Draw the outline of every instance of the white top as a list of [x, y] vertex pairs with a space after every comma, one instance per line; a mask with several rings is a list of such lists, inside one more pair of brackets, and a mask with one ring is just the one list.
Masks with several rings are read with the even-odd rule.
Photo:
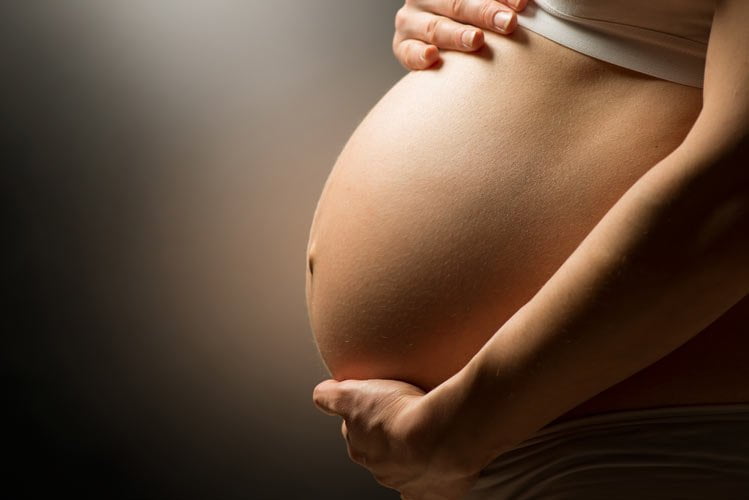
[[706, 50], [717, 0], [531, 0], [523, 11], [518, 13], [518, 24], [542, 36], [579, 52], [604, 61], [663, 79], [694, 87], [703, 87]]

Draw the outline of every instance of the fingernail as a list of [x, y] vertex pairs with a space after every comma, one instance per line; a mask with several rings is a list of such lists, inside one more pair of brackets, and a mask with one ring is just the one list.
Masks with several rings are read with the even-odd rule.
[[425, 50], [421, 52], [420, 57], [420, 58], [422, 62], [426, 62], [427, 60], [427, 51]]
[[502, 31], [506, 31], [510, 23], [512, 18], [512, 13], [505, 11], [499, 11], [494, 17], [493, 21], [496, 27]]
[[465, 30], [462, 34], [461, 39], [463, 44], [466, 48], [470, 48], [472, 47], [475, 40], [476, 34], [477, 33], [473, 30]]
[[509, 2], [513, 8], [519, 8], [521, 4], [522, 0], [509, 0]]

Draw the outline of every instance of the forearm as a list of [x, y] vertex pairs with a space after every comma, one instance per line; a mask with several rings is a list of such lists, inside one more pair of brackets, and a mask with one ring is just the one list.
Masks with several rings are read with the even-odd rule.
[[497, 332], [462, 371], [429, 394], [429, 402], [442, 414], [454, 415], [454, 449], [468, 449], [482, 443], [489, 457], [524, 439], [560, 415], [661, 358], [692, 338], [749, 292], [749, 180], [745, 139], [719, 145], [710, 133], [701, 134], [699, 126], [676, 151], [655, 166], [626, 192], [538, 293]]

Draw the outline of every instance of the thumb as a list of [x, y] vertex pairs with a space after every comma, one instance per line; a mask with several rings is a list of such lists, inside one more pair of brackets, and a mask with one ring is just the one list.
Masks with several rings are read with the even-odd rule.
[[318, 384], [313, 391], [313, 401], [317, 408], [329, 415], [337, 415], [345, 418], [349, 415], [350, 406], [349, 402], [348, 391], [344, 390], [344, 383], [329, 379]]

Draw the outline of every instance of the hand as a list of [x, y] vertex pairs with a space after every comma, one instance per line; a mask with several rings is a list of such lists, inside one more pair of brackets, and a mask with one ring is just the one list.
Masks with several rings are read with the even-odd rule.
[[462, 459], [459, 454], [444, 445], [450, 435], [449, 412], [443, 406], [440, 411], [429, 410], [424, 391], [408, 383], [390, 380], [348, 380], [340, 382], [326, 380], [315, 387], [313, 397], [316, 406], [327, 414], [343, 416], [342, 432], [351, 459], [369, 470], [380, 484], [399, 491], [403, 500], [459, 500], [470, 490], [485, 462]]
[[515, 11], [524, 10], [528, 0], [405, 0], [405, 4], [396, 12], [393, 48], [395, 56], [406, 69], [413, 70], [426, 69], [439, 60], [439, 49], [450, 49], [468, 52], [477, 50], [483, 46], [484, 40], [483, 28], [502, 34], [511, 34], [518, 23]]

